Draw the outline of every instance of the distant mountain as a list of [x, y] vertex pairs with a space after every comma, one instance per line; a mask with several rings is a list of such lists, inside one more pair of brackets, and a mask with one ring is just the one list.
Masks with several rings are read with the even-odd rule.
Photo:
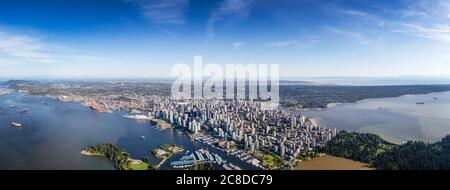
[[304, 81], [287, 80], [286, 80], [280, 80], [279, 83], [281, 85], [319, 85], [319, 83]]

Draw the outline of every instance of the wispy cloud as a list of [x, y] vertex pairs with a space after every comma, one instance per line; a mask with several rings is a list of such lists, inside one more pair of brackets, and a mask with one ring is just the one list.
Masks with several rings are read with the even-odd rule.
[[439, 3], [442, 8], [442, 9], [444, 13], [444, 15], [447, 14], [446, 17], [450, 19], [450, 2], [448, 0], [446, 1], [441, 0]]
[[178, 34], [164, 27], [158, 26], [159, 25], [155, 25], [152, 27], [162, 32], [163, 33], [164, 33], [172, 37], [177, 37], [178, 35]]
[[267, 42], [266, 47], [283, 47], [296, 45], [298, 44], [298, 40], [291, 40], [289, 41], [281, 41], [268, 43]]
[[402, 17], [406, 18], [417, 17], [422, 17], [429, 16], [429, 14], [423, 11], [411, 9], [406, 9], [408, 10], [400, 10], [399, 12], [401, 16]]
[[358, 17], [361, 18], [372, 19], [376, 19], [375, 16], [372, 15], [368, 13], [362, 11], [349, 9], [338, 9], [337, 12], [338, 12], [345, 15]]
[[418, 25], [410, 24], [404, 24], [404, 23], [399, 25], [399, 29], [395, 30], [395, 32], [399, 32], [408, 34], [416, 36], [423, 38], [430, 39], [438, 41], [450, 43], [450, 26], [448, 25], [436, 25], [432, 27], [426, 27]]
[[314, 44], [320, 41], [320, 36], [317, 35], [305, 34], [296, 39], [290, 40], [280, 41], [276, 41], [268, 43], [265, 44], [265, 46], [269, 48], [284, 47], [294, 46], [305, 47], [309, 47]]
[[0, 53], [1, 57], [5, 60], [11, 59], [24, 61], [29, 62], [31, 61], [41, 63], [46, 63], [50, 61], [50, 57], [48, 53], [52, 48], [48, 47], [44, 44], [43, 44], [39, 38], [31, 37], [30, 36], [16, 35], [11, 34], [4, 31], [0, 31]]
[[47, 64], [54, 63], [63, 63], [69, 61], [79, 61], [96, 63], [112, 61], [109, 59], [81, 52], [71, 48], [53, 44], [45, 42], [43, 37], [38, 37], [30, 35], [17, 34], [12, 32], [0, 29], [0, 63], [16, 64], [19, 63]]
[[308, 35], [303, 38], [308, 42], [313, 42], [313, 43], [321, 41], [320, 40], [320, 36], [316, 35]]
[[[381, 19], [376, 15], [371, 12], [367, 12], [362, 10], [359, 10], [354, 8], [342, 7], [342, 6], [338, 4], [331, 3], [329, 4], [325, 4], [324, 9], [327, 13], [337, 18], [348, 20], [346, 19], [357, 20], [364, 20], [377, 23], [381, 21]], [[366, 23], [369, 24], [371, 23]]]
[[340, 29], [333, 27], [326, 27], [324, 28], [336, 34], [342, 35], [356, 39], [360, 44], [366, 44], [370, 43], [370, 40], [365, 36], [362, 33], [351, 31]]
[[422, 21], [432, 22], [441, 21], [442, 18], [446, 18], [450, 12], [450, 1], [446, 0], [436, 0], [430, 1], [425, 0], [422, 0], [418, 1], [410, 1], [406, 3], [406, 8], [405, 8], [397, 10], [386, 9], [388, 10], [396, 13], [402, 18], [415, 19], [413, 18], [420, 19], [425, 19]]
[[219, 4], [218, 8], [213, 11], [208, 19], [207, 24], [207, 35], [209, 39], [215, 35], [215, 31], [216, 23], [219, 21], [226, 19], [243, 19], [247, 17], [249, 15], [250, 9], [253, 3], [253, 1], [249, 0], [224, 0]]
[[128, 0], [126, 1], [136, 3], [139, 7], [143, 16], [153, 22], [157, 24], [185, 24], [185, 13], [189, 5], [189, 0]]
[[230, 45], [235, 49], [238, 49], [242, 47], [245, 43], [243, 42], [235, 42]]

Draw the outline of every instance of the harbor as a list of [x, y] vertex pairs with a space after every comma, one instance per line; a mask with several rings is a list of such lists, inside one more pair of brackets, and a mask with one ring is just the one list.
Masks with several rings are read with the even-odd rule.
[[217, 164], [226, 170], [243, 170], [240, 167], [228, 162], [222, 158], [222, 157], [215, 153], [211, 153], [209, 150], [205, 149], [199, 149], [192, 153], [188, 152], [185, 153], [179, 160], [170, 162], [170, 164], [173, 168], [178, 169], [187, 169], [191, 168], [194, 164], [209, 163]]
[[[160, 161], [149, 153], [150, 150], [166, 143], [180, 145], [187, 151], [194, 152], [200, 149], [208, 150], [217, 163], [216, 153], [222, 160], [223, 168], [230, 167], [238, 167], [242, 169], [255, 169], [253, 166], [206, 144], [194, 140], [179, 130], [169, 128], [164, 130], [150, 123], [122, 117], [129, 112], [119, 111], [112, 113], [100, 113], [78, 103], [62, 102], [54, 98], [42, 96], [25, 96], [17, 91], [0, 96], [0, 141], [4, 142], [0, 147], [4, 153], [0, 155], [0, 169], [84, 169], [111, 170], [115, 169], [109, 160], [83, 157], [79, 152], [85, 147], [106, 142], [111, 142], [122, 148], [126, 149], [130, 154], [132, 158], [141, 159], [148, 157], [150, 162], [156, 164]], [[177, 161], [182, 152], [171, 158], [161, 165], [161, 169], [175, 169], [170, 165], [170, 161]], [[25, 158], [30, 161], [9, 164], [8, 160], [19, 160]], [[22, 127], [14, 127], [12, 122], [16, 122]], [[209, 156], [203, 155], [204, 159], [209, 160]], [[21, 113], [24, 108], [27, 108], [27, 112]], [[42, 102], [47, 102], [44, 107]]]
[[[261, 161], [251, 155], [249, 151], [244, 150], [240, 149], [231, 149], [228, 147], [222, 147], [216, 146], [223, 140], [219, 139], [221, 138], [215, 137], [211, 134], [204, 134], [193, 138], [195, 141], [200, 142], [209, 146], [214, 149], [227, 153], [227, 155], [233, 156], [234, 157], [259, 169], [265, 170], [267, 168], [265, 168], [261, 165]], [[230, 167], [233, 168], [233, 166]]]

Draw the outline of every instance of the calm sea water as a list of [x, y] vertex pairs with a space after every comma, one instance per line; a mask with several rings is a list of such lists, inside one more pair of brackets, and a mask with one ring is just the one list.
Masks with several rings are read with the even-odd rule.
[[[408, 140], [418, 140], [430, 142], [438, 141], [446, 135], [450, 134], [450, 92], [441, 92], [422, 95], [408, 95], [392, 98], [370, 99], [363, 100], [355, 103], [333, 104], [327, 109], [302, 111], [301, 112], [311, 116], [316, 119], [323, 126], [352, 131], [374, 133], [379, 135], [389, 141], [396, 143], [401, 143]], [[426, 104], [420, 105], [416, 102], [423, 102]]]
[[[210, 148], [206, 145], [193, 141], [187, 136], [176, 130], [171, 129], [163, 130], [152, 127], [148, 122], [127, 119], [122, 117], [123, 113], [119, 112], [113, 113], [98, 113], [77, 103], [64, 103], [50, 98], [34, 96], [26, 96], [16, 92], [0, 96], [0, 169], [90, 169], [101, 170], [114, 168], [108, 160], [100, 157], [87, 157], [80, 154], [81, 150], [87, 146], [103, 143], [112, 143], [121, 148], [125, 148], [130, 153], [132, 158], [141, 159], [148, 155], [152, 162], [156, 164], [159, 160], [151, 155], [150, 151], [154, 148], [167, 143], [181, 145], [187, 150], [193, 151], [202, 148], [207, 148], [235, 164], [245, 169], [254, 169], [252, 166], [233, 157], [227, 155], [223, 152]], [[11, 127], [13, 120], [22, 123], [22, 128]], [[169, 161], [162, 166], [163, 169], [169, 169]], [[20, 109], [29, 108], [27, 113], [20, 113]], [[140, 136], [146, 136], [144, 141]], [[14, 108], [9, 107], [14, 104]]]

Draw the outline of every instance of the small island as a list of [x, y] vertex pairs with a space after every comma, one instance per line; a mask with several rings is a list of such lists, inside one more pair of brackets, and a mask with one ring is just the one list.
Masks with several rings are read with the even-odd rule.
[[113, 144], [112, 144], [106, 143], [108, 144], [101, 144], [93, 146], [90, 146], [86, 148], [81, 151], [81, 154], [87, 156], [101, 156], [105, 157], [111, 161], [112, 162], [113, 162], [115, 167], [120, 170], [145, 170], [152, 169], [152, 166], [147, 162], [149, 161], [145, 162], [144, 161], [135, 159], [131, 159], [129, 153], [127, 153], [124, 149], [120, 149]]
[[160, 159], [162, 159], [159, 164], [158, 163], [155, 167], [155, 169], [159, 169], [163, 163], [164, 163], [173, 156], [178, 153], [184, 151], [184, 148], [180, 146], [167, 144], [165, 144], [157, 148], [155, 148], [152, 152], [154, 156]]

